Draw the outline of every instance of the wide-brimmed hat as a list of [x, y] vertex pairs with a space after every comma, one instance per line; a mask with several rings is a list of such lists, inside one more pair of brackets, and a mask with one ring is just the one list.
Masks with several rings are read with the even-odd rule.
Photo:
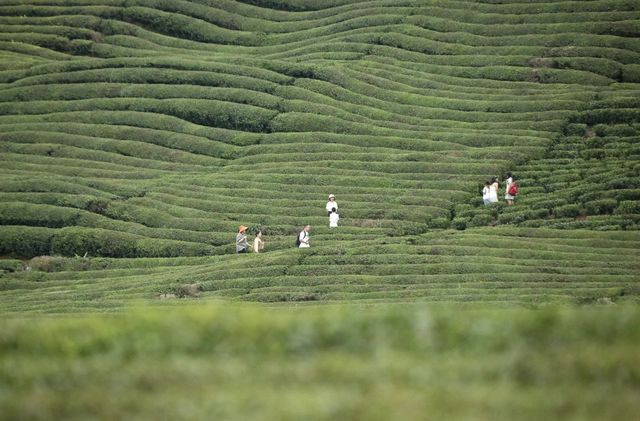
[[248, 227], [244, 226], [245, 225], [240, 225], [239, 228], [239, 232], [241, 232], [246, 231]]
[[334, 198], [335, 198], [335, 195], [331, 194], [329, 195], [329, 199]]

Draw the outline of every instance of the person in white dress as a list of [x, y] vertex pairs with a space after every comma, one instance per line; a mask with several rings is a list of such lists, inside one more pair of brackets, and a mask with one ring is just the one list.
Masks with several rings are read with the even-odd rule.
[[329, 196], [329, 200], [326, 205], [326, 209], [328, 216], [330, 216], [332, 212], [332, 209], [335, 208], [337, 212], [338, 208], [338, 204], [335, 198], [335, 195], [331, 194]]
[[332, 228], [338, 227], [339, 216], [336, 208], [332, 208], [332, 211], [330, 215], [329, 216], [329, 227]]
[[490, 202], [490, 182], [488, 181], [486, 181], [482, 191], [482, 196], [484, 205], [488, 205]]
[[310, 246], [310, 238], [309, 233], [310, 229], [310, 225], [306, 225], [303, 230], [299, 233], [299, 248], [309, 248]]
[[264, 248], [264, 242], [262, 239], [262, 232], [258, 231], [254, 240], [254, 242], [253, 251], [256, 253], [260, 253]]
[[490, 203], [494, 203], [498, 202], [498, 191], [499, 187], [498, 178], [494, 177], [492, 180], [490, 187], [489, 197], [489, 201]]

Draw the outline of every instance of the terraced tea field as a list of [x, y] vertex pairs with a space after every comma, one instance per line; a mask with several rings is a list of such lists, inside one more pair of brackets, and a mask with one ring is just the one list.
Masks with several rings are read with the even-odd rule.
[[[0, 7], [2, 66], [0, 73], [0, 154], [3, 181], [0, 194], [0, 254], [22, 259], [45, 255], [127, 258], [232, 255], [237, 226], [243, 224], [266, 235], [268, 257], [193, 259], [209, 273], [200, 285], [204, 296], [218, 294], [251, 300], [413, 297], [484, 300], [498, 298], [492, 279], [510, 279], [513, 268], [504, 261], [483, 261], [481, 252], [459, 269], [457, 248], [444, 248], [438, 260], [421, 259], [415, 244], [441, 239], [443, 229], [468, 229], [498, 224], [638, 231], [638, 110], [640, 41], [637, 37], [640, 12], [634, 3], [618, 1], [508, 3], [404, 1], [167, 2], [139, 1], [9, 2]], [[517, 206], [481, 208], [477, 185], [508, 170], [520, 176], [523, 189]], [[166, 275], [129, 283], [149, 300], [170, 292], [165, 260], [144, 261]], [[456, 280], [465, 272], [478, 288], [484, 278], [492, 293], [479, 295], [476, 289], [457, 291], [452, 282], [439, 281], [436, 295], [418, 276], [436, 273]], [[93, 274], [5, 274], [5, 294], [29, 295], [21, 278], [70, 279]], [[588, 272], [571, 258], [561, 264], [573, 275], [594, 281], [604, 274], [611, 288], [626, 288], [627, 280], [618, 272]], [[293, 236], [304, 224], [312, 224], [313, 258], [292, 250]], [[337, 195], [342, 226], [330, 232], [323, 206], [330, 192]], [[505, 232], [485, 229], [470, 234], [444, 233], [464, 241], [474, 235], [500, 245]], [[539, 300], [521, 283], [501, 290], [517, 301]], [[630, 251], [632, 265], [640, 238], [630, 231], [619, 246]], [[270, 294], [256, 294], [252, 285], [269, 273]], [[544, 237], [572, 240], [574, 233], [545, 232]], [[542, 246], [534, 233], [528, 246], [534, 255]], [[255, 271], [229, 271], [229, 265], [258, 266]], [[532, 272], [546, 272], [547, 261], [531, 264]], [[398, 263], [381, 269], [362, 262], [366, 261]], [[172, 283], [188, 283], [190, 267]], [[596, 236], [605, 243], [618, 237], [603, 233]], [[9, 268], [37, 267], [5, 262]], [[543, 297], [557, 290], [535, 289]], [[185, 258], [169, 265], [182, 268]], [[584, 296], [579, 287], [569, 296]]]
[[139, 301], [179, 301], [232, 299], [245, 301], [278, 302], [352, 301], [366, 302], [419, 300], [437, 302], [454, 301], [535, 305], [557, 303], [606, 303], [628, 301], [637, 302], [640, 242], [634, 232], [602, 233], [598, 232], [503, 228], [440, 232], [416, 236], [369, 240], [365, 246], [353, 240], [331, 238], [331, 233], [318, 239], [323, 245], [301, 250], [283, 250], [252, 256], [233, 255], [190, 258], [155, 259], [39, 258], [32, 260], [32, 271], [18, 271], [0, 281], [4, 292], [0, 307], [2, 313], [114, 311]]
[[[632, 419], [639, 411], [637, 309], [640, 285], [640, 4], [627, 0], [553, 1], [495, 0], [3, 0], [0, 11], [0, 314], [0, 419], [443, 419]], [[481, 185], [494, 175], [502, 179], [508, 170], [514, 173], [522, 189], [514, 206], [481, 204]], [[267, 244], [262, 254], [236, 255], [234, 239], [240, 224], [248, 226], [250, 239], [261, 229]], [[329, 229], [325, 205], [329, 193], [338, 196], [340, 227]], [[295, 249], [293, 238], [306, 223], [311, 225], [311, 249]]]

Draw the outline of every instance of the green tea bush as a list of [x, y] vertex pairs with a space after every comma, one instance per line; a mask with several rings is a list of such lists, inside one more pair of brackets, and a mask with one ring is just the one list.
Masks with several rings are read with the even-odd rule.
[[598, 124], [608, 124], [635, 123], [640, 122], [640, 110], [636, 109], [610, 109], [596, 109], [583, 112], [571, 117], [570, 121], [573, 122], [583, 123], [591, 126]]
[[52, 254], [52, 240], [55, 234], [55, 230], [47, 228], [27, 226], [10, 226], [5, 224], [0, 227], [0, 252], [2, 255], [23, 257], [29, 257]]
[[420, 38], [420, 37], [439, 42], [457, 44], [464, 46], [511, 46], [515, 44], [519, 46], [535, 46], [562, 47], [568, 44], [579, 46], [602, 47], [617, 48], [634, 51], [638, 51], [640, 44], [634, 39], [620, 38], [615, 36], [599, 35], [588, 32], [580, 33], [568, 30], [563, 33], [561, 27], [559, 32], [547, 34], [533, 34], [498, 36], [484, 36], [463, 32], [455, 32], [450, 29], [443, 31], [432, 31], [411, 25], [403, 25], [397, 29], [407, 35]]
[[575, 217], [579, 216], [582, 211], [578, 205], [573, 204], [569, 204], [555, 208], [554, 213], [556, 217], [562, 218], [567, 217], [571, 217], [575, 218]]
[[[15, 82], [12, 86], [26, 88], [31, 86], [80, 83], [93, 83], [162, 84], [175, 85], [200, 86], [246, 89], [259, 92], [273, 93], [279, 85], [268, 80], [260, 79], [251, 75], [239, 75], [226, 73], [224, 67], [220, 73], [212, 71], [183, 69], [163, 68], [149, 68], [150, 63], [142, 62], [138, 67], [134, 61], [134, 67], [121, 67], [116, 63], [114, 68], [99, 68], [66, 72], [62, 69], [57, 73], [38, 74], [33, 76], [27, 77]], [[237, 73], [243, 73], [240, 69]]]
[[544, 220], [536, 219], [538, 220], [526, 220], [517, 225], [520, 227], [535, 228], [540, 228], [546, 226], [546, 225], [548, 221]]
[[143, 6], [149, 8], [158, 9], [167, 12], [177, 13], [200, 19], [224, 28], [233, 30], [252, 31], [265, 30], [257, 25], [261, 23], [268, 28], [265, 32], [271, 32], [270, 22], [254, 17], [244, 16], [225, 10], [224, 5], [218, 6], [214, 4], [201, 5], [193, 2], [173, 2], [169, 3], [156, 0], [139, 0], [134, 3], [138, 6]]
[[[407, 21], [423, 28], [444, 32], [461, 32], [487, 36], [527, 35], [532, 34], [543, 34], [563, 32], [581, 32], [627, 36], [636, 32], [637, 28], [633, 21], [611, 22], [606, 22], [607, 19], [617, 21], [627, 18], [620, 12], [598, 13], [598, 17], [601, 22], [594, 22], [594, 15], [586, 13], [574, 12], [570, 17], [558, 12], [545, 14], [528, 14], [520, 15], [496, 14], [471, 16], [467, 14], [460, 16], [461, 10], [449, 10], [449, 14], [444, 18], [437, 16], [446, 9], [439, 7], [432, 10], [428, 15], [417, 15], [409, 16]], [[487, 19], [493, 20], [484, 24], [468, 23]], [[455, 16], [459, 19], [464, 19], [464, 22], [456, 21]]]
[[[0, 125], [0, 134], [4, 140], [27, 143], [31, 141], [40, 141], [44, 143], [51, 143], [50, 138], [56, 139], [54, 143], [68, 143], [78, 145], [96, 144], [105, 149], [118, 149], [110, 140], [121, 140], [135, 142], [136, 147], [148, 154], [152, 154], [142, 142], [163, 147], [166, 151], [179, 156], [181, 151], [199, 155], [220, 157], [227, 156], [233, 156], [236, 152], [235, 148], [221, 141], [202, 136], [151, 128], [126, 126], [127, 121], [119, 121], [119, 117], [124, 117], [125, 112], [114, 112], [100, 117], [93, 113], [92, 118], [96, 123], [51, 122], [7, 124]], [[144, 123], [149, 114], [131, 112], [130, 120], [136, 117], [138, 124]], [[153, 120], [149, 119], [147, 123], [161, 126], [163, 118], [156, 114]], [[105, 124], [110, 116], [114, 124]], [[93, 142], [88, 142], [88, 138], [93, 138]], [[201, 162], [196, 158], [196, 162]]]
[[606, 154], [606, 152], [602, 149], [584, 149], [580, 151], [580, 157], [586, 160], [600, 160], [604, 158]]
[[621, 177], [613, 179], [606, 184], [606, 188], [611, 190], [620, 189], [636, 189], [640, 188], [640, 180], [636, 177]]
[[79, 28], [66, 26], [52, 25], [31, 25], [23, 23], [18, 25], [13, 24], [9, 27], [4, 27], [11, 30], [9, 32], [17, 34], [18, 33], [35, 33], [56, 35], [70, 39], [76, 40], [80, 40], [82, 39], [87, 40], [91, 39], [97, 35], [96, 32], [83, 28]]
[[615, 193], [615, 198], [619, 201], [640, 200], [640, 189], [625, 189], [623, 190], [616, 190]]
[[54, 35], [31, 33], [0, 33], [0, 41], [9, 42], [20, 42], [33, 45], [58, 51], [69, 51], [69, 42], [68, 38]]
[[21, 260], [11, 259], [0, 259], [0, 273], [5, 272], [16, 272], [24, 270], [25, 266]]
[[528, 211], [520, 211], [518, 212], [512, 212], [499, 214], [497, 220], [498, 224], [517, 224], [522, 222], [528, 219]]
[[40, 84], [47, 82], [61, 81], [66, 83], [88, 79], [96, 79], [100, 81], [116, 82], [117, 78], [124, 78], [123, 74], [130, 74], [132, 81], [137, 80], [145, 81], [143, 69], [151, 78], [162, 77], [172, 81], [179, 81], [183, 79], [205, 80], [220, 80], [227, 84], [243, 81], [253, 87], [260, 86], [268, 90], [272, 89], [277, 85], [287, 85], [292, 83], [294, 79], [278, 71], [279, 67], [272, 70], [269, 66], [273, 61], [261, 61], [253, 59], [234, 58], [227, 62], [216, 62], [190, 57], [160, 56], [162, 57], [117, 57], [99, 60], [76, 60], [52, 62], [32, 66], [24, 73], [20, 73], [21, 78], [28, 77], [26, 81], [16, 83], [20, 86], [33, 83]]
[[142, 237], [126, 233], [97, 229], [67, 227], [58, 231], [52, 241], [52, 252], [66, 256], [81, 255], [112, 257], [159, 257], [213, 254], [214, 248], [205, 245], [169, 240], [146, 239]]
[[568, 136], [583, 136], [587, 130], [588, 126], [585, 124], [577, 124], [573, 123], [575, 124], [567, 124], [563, 130], [563, 135]]
[[[0, 40], [0, 45], [3, 50], [45, 59], [50, 60], [65, 60], [69, 58], [68, 54], [63, 53], [29, 44]], [[12, 81], [16, 79], [16, 72], [0, 72], [0, 83]], [[20, 67], [20, 63], [12, 66], [13, 67]], [[23, 71], [18, 74], [22, 75]]]
[[552, 84], [558, 83], [563, 84], [579, 84], [600, 86], [604, 86], [608, 85], [612, 82], [609, 78], [588, 72], [578, 70], [543, 69], [534, 69], [528, 72], [524, 77], [526, 80], [537, 83]]
[[121, 2], [109, 0], [103, 0], [98, 6], [94, 5], [79, 5], [75, 4], [67, 5], [20, 4], [2, 6], [1, 10], [3, 16], [34, 17], [44, 17], [66, 15], [91, 15], [100, 16], [104, 18], [116, 18], [121, 17]]
[[[295, 85], [314, 91], [319, 92], [336, 99], [348, 100], [350, 102], [360, 103], [364, 102], [377, 107], [383, 106], [391, 111], [402, 114], [402, 104], [431, 108], [426, 110], [418, 108], [414, 111], [426, 115], [431, 119], [449, 116], [460, 116], [453, 111], [511, 112], [520, 112], [524, 113], [533, 111], [562, 110], [574, 108], [579, 102], [566, 100], [544, 101], [515, 101], [493, 101], [489, 102], [485, 100], [464, 100], [445, 97], [425, 96], [423, 90], [409, 89], [406, 84], [397, 83], [385, 78], [374, 77], [371, 73], [375, 70], [365, 72], [355, 72], [349, 69], [345, 69], [340, 72], [324, 70], [319, 77], [332, 84], [307, 80], [297, 81]], [[465, 120], [459, 117], [453, 119], [465, 121], [478, 121], [483, 119]], [[476, 113], [475, 117], [481, 117], [483, 113]], [[502, 120], [504, 116], [495, 115]], [[533, 113], [526, 116], [534, 117]]]
[[592, 201], [585, 203], [585, 208], [588, 215], [611, 214], [618, 206], [617, 200], [613, 199], [602, 199], [600, 200]]
[[457, 230], [465, 230], [470, 221], [470, 218], [456, 217], [451, 222], [451, 227]]
[[134, 99], [115, 98], [113, 99], [98, 99], [71, 101], [36, 101], [18, 105], [11, 103], [0, 104], [0, 112], [7, 114], [41, 114], [47, 112], [63, 112], [84, 111], [96, 108], [118, 111], [128, 110], [163, 114], [167, 114], [193, 123], [230, 129], [261, 132], [267, 130], [270, 126], [270, 122], [278, 113], [274, 111], [248, 105], [214, 100], [186, 99], [175, 99], [159, 100], [138, 98]]
[[50, 192], [27, 193], [17, 192], [0, 193], [0, 202], [17, 202], [43, 204], [51, 205], [61, 207], [70, 207], [89, 210], [91, 209], [99, 213], [100, 209], [106, 207], [106, 201], [102, 200], [90, 195], [72, 195], [64, 193]]
[[221, 248], [215, 248], [211, 246], [202, 244], [181, 241], [148, 239], [145, 239], [136, 241], [136, 248], [135, 257], [168, 257], [191, 256], [200, 256], [216, 254], [229, 254], [234, 250], [231, 245]]
[[429, 221], [429, 228], [436, 229], [447, 229], [451, 226], [451, 222], [449, 218], [439, 217], [441, 218], [434, 218]]
[[[470, 218], [474, 216], [477, 211], [477, 209], [471, 205], [467, 205], [464, 204], [456, 206], [455, 211], [455, 216], [457, 216], [465, 218]], [[480, 203], [476, 203], [477, 206]]]
[[59, 233], [53, 238], [52, 245], [52, 251], [55, 253], [68, 256], [79, 255], [103, 256], [114, 257], [131, 257], [135, 256], [135, 241], [136, 237], [130, 234], [113, 232], [104, 230], [69, 227]]
[[[0, 140], [15, 143], [40, 143], [49, 145], [43, 152], [52, 154], [55, 149], [55, 156], [71, 156], [78, 157], [81, 152], [73, 149], [59, 148], [54, 149], [51, 145], [56, 144], [64, 144], [79, 148], [94, 149], [119, 155], [117, 158], [96, 154], [85, 155], [87, 159], [108, 160], [120, 163], [130, 162], [137, 166], [144, 167], [167, 168], [172, 169], [183, 164], [214, 166], [219, 164], [220, 160], [210, 157], [181, 151], [172, 148], [143, 143], [147, 138], [151, 138], [152, 134], [146, 134], [145, 138], [134, 141], [97, 137], [98, 133], [104, 137], [105, 133], [94, 130], [89, 131], [96, 136], [74, 135], [76, 134], [25, 130], [3, 132], [0, 128]], [[171, 141], [166, 134], [162, 134], [149, 140], [155, 143], [162, 143]], [[231, 148], [224, 146], [216, 152], [220, 155], [230, 152]], [[129, 158], [137, 158], [146, 160], [148, 162], [133, 161]], [[164, 162], [172, 162], [171, 166], [157, 165]], [[212, 152], [216, 150], [210, 145], [208, 152]], [[186, 135], [185, 138], [186, 142], [190, 140]], [[6, 130], [10, 128], [2, 127]]]
[[494, 219], [491, 215], [485, 213], [483, 214], [477, 214], [470, 219], [469, 226], [471, 227], [475, 227], [491, 225], [495, 220]]
[[[283, 1], [271, 0], [245, 0], [244, 3], [257, 6], [261, 8], [279, 10], [290, 12], [303, 12], [320, 10], [334, 8], [344, 6], [345, 9], [349, 8], [349, 0], [321, 0], [317, 1], [311, 0], [287, 0]], [[355, 8], [352, 4], [350, 8]]]
[[260, 45], [263, 41], [259, 34], [231, 30], [225, 29], [201, 20], [182, 15], [160, 11], [145, 7], [134, 7], [126, 7], [122, 12], [124, 18], [130, 22], [139, 23], [158, 32], [168, 34], [180, 38], [184, 38], [195, 41], [210, 43], [244, 45]]
[[58, 84], [44, 85], [36, 85], [7, 89], [0, 93], [0, 100], [5, 102], [27, 100], [31, 101], [40, 100], [69, 100], [99, 98], [114, 98], [118, 97], [167, 99], [179, 97], [186, 98], [218, 100], [250, 105], [270, 109], [280, 109], [282, 100], [272, 95], [242, 88], [220, 87], [207, 87], [192, 85], [181, 85], [178, 89], [175, 85], [167, 84], [161, 84], [85, 83], [68, 83], [62, 91]]
[[549, 199], [537, 200], [532, 202], [530, 206], [534, 209], [545, 209], [551, 211], [555, 208], [563, 206], [567, 204], [567, 200], [562, 198], [555, 198], [553, 199]]
[[[88, 28], [96, 30], [100, 28], [101, 19], [97, 16], [83, 15], [66, 15], [42, 17], [40, 16], [34, 16], [34, 14], [18, 16], [10, 16], [12, 13], [4, 9], [7, 13], [0, 18], [0, 24], [7, 25], [14, 25], [17, 27], [30, 25], [39, 26], [49, 26], [79, 28]], [[32, 5], [30, 10], [34, 10]], [[101, 2], [104, 4], [107, 2]], [[10, 6], [8, 10], [11, 10]]]
[[[126, 167], [141, 169], [148, 169], [151, 175], [157, 170], [171, 171], [181, 169], [186, 171], [199, 169], [201, 167], [178, 162], [167, 162], [166, 160], [150, 159], [138, 157], [125, 156], [127, 148], [121, 148], [116, 151], [100, 151], [73, 146], [49, 144], [32, 144], [26, 145], [22, 144], [6, 143], [0, 150], [3, 152], [30, 155], [30, 158], [23, 160], [26, 162], [34, 161], [33, 157], [39, 156], [52, 157], [66, 160], [70, 165], [72, 161], [91, 161], [96, 163], [115, 164], [110, 168], [114, 170], [116, 165], [121, 168]], [[100, 168], [109, 168], [100, 164]]]
[[640, 83], [640, 64], [627, 64], [622, 67], [621, 76], [621, 81], [628, 83]]
[[17, 202], [5, 202], [0, 204], [0, 221], [5, 225], [45, 226], [44, 227], [56, 228], [75, 225], [80, 215], [79, 211], [71, 208], [65, 208], [41, 204], [29, 204]]
[[636, 201], [621, 201], [615, 210], [616, 214], [624, 215], [629, 214], [640, 214], [640, 202]]
[[4, 183], [0, 184], [0, 191], [5, 192], [35, 192], [46, 193], [50, 192], [67, 193], [71, 195], [86, 195], [100, 197], [113, 197], [108, 193], [73, 181], [78, 180], [62, 180], [51, 177], [45, 180], [35, 179], [26, 179], [23, 177], [7, 177]]
[[590, 58], [572, 57], [568, 58], [556, 57], [553, 60], [557, 68], [562, 69], [566, 69], [566, 68], [586, 71], [601, 75], [611, 79], [618, 80], [622, 80], [623, 70], [624, 66], [611, 60], [596, 58]]

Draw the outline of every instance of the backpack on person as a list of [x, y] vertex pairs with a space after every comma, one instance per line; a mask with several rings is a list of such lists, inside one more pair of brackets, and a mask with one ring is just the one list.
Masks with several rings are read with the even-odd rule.
[[301, 243], [300, 240], [300, 234], [299, 232], [296, 236], [295, 245], [297, 247], [299, 247]]
[[518, 194], [519, 188], [517, 182], [513, 182], [510, 186], [508, 192], [508, 194], [512, 196], [516, 196]]

